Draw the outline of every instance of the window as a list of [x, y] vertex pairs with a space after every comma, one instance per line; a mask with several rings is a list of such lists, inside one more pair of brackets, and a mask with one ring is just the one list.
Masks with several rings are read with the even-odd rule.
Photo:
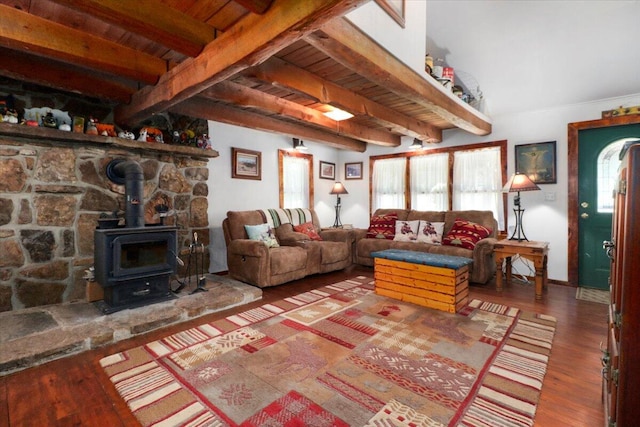
[[386, 208], [395, 208], [404, 209], [405, 205], [405, 178], [406, 160], [403, 158], [390, 158], [388, 159], [379, 160], [374, 163], [372, 177], [372, 203], [373, 209]]
[[412, 209], [423, 210], [443, 211], [448, 210], [449, 205], [448, 188], [449, 166], [447, 153], [438, 153], [438, 154], [414, 156], [410, 158], [410, 181], [411, 205]]
[[454, 155], [453, 188], [452, 195], [454, 210], [491, 210], [498, 221], [500, 229], [504, 229], [504, 217], [500, 152], [498, 146], [484, 149], [456, 151]]
[[280, 208], [313, 208], [313, 156], [308, 154], [279, 150], [279, 190]]
[[636, 140], [635, 138], [627, 138], [615, 141], [605, 147], [598, 156], [597, 161], [597, 212], [602, 213], [612, 213], [614, 200], [613, 194], [617, 177], [617, 173], [620, 163], [619, 155], [622, 148], [626, 142]]
[[381, 208], [407, 208], [419, 210], [492, 210], [501, 230], [506, 230], [505, 194], [501, 191], [506, 178], [507, 141], [503, 140], [455, 147], [439, 148], [423, 151], [375, 156], [370, 157], [371, 179], [371, 212]]

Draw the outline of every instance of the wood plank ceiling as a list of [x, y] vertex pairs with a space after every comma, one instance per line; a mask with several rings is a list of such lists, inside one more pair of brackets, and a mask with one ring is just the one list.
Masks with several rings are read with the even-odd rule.
[[[15, 79], [73, 92], [117, 103], [114, 119], [118, 125], [134, 126], [154, 114], [168, 111], [321, 142], [338, 148], [364, 152], [368, 143], [386, 146], [398, 146], [403, 135], [429, 142], [441, 142], [442, 130], [457, 127], [477, 135], [491, 133], [491, 123], [482, 115], [443, 89], [435, 80], [423, 78], [394, 57], [342, 16], [369, 0], [0, 0], [0, 74]], [[354, 118], [338, 122], [321, 114], [335, 106], [354, 114]]]

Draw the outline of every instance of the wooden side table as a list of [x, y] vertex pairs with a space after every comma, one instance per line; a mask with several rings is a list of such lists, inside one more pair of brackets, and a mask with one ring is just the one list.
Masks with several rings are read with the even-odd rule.
[[521, 241], [504, 239], [497, 242], [494, 246], [494, 256], [497, 267], [496, 280], [496, 290], [501, 292], [503, 288], [502, 265], [506, 258], [506, 282], [511, 283], [512, 273], [511, 257], [515, 255], [519, 255], [534, 262], [535, 272], [535, 298], [538, 300], [542, 298], [543, 289], [547, 287], [547, 270], [548, 242], [526, 241]]

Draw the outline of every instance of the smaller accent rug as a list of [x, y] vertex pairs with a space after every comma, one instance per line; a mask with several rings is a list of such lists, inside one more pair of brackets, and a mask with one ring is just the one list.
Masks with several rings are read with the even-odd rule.
[[576, 299], [604, 304], [610, 304], [611, 300], [610, 296], [610, 292], [608, 290], [594, 289], [578, 287], [576, 293]]
[[446, 313], [375, 295], [371, 278], [356, 277], [189, 329], [139, 347], [103, 358], [100, 363], [118, 392], [143, 426], [425, 426], [532, 426], [554, 336], [556, 321], [552, 317], [524, 312], [516, 308], [475, 300], [457, 314]]

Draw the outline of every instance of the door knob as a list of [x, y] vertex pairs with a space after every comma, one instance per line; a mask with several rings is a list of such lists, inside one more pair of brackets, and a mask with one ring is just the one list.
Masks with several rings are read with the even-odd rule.
[[587, 202], [582, 202], [581, 205], [582, 208], [587, 208], [589, 207], [589, 203]]
[[585, 212], [586, 213], [582, 213], [581, 216], [580, 214], [581, 218], [586, 219], [589, 217], [589, 214]]
[[612, 241], [605, 241], [607, 240], [603, 241], [603, 248], [605, 251], [608, 257], [612, 260], [614, 259], [614, 253], [615, 243]]

